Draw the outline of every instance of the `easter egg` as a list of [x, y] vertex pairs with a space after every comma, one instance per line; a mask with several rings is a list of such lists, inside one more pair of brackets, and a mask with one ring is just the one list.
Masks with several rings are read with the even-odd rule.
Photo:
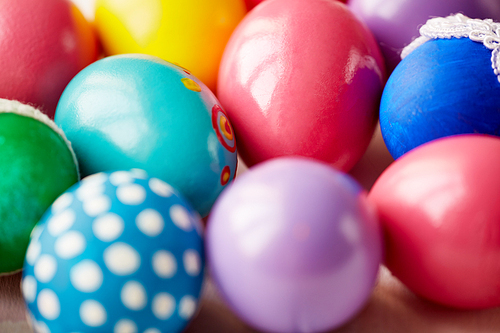
[[92, 29], [75, 5], [66, 0], [16, 0], [16, 1], [0, 1], [0, 43], [2, 47], [0, 53], [0, 98], [17, 100], [34, 105], [53, 119], [57, 103], [62, 92], [74, 75], [97, 58], [97, 43]]
[[12, 272], [22, 268], [30, 233], [45, 211], [57, 197], [72, 185], [78, 181], [78, 166], [72, 149], [63, 132], [45, 115], [33, 107], [14, 101], [0, 99], [0, 190], [1, 194], [0, 207], [0, 274]]
[[22, 282], [22, 289], [33, 327], [40, 332], [64, 333], [71, 332], [180, 332], [195, 314], [204, 274], [204, 254], [199, 215], [189, 205], [171, 186], [159, 179], [149, 177], [144, 171], [136, 169], [129, 171], [117, 171], [110, 173], [98, 173], [87, 178], [67, 191], [57, 199], [34, 229], [26, 257]]
[[87, 175], [103, 171], [136, 168], [145, 169], [148, 173], [169, 183], [180, 191], [202, 215], [206, 215], [220, 192], [234, 177], [237, 163], [235, 137], [231, 124], [225, 111], [210, 90], [187, 70], [152, 56], [144, 55], [118, 55], [99, 60], [82, 71], [73, 79], [65, 90], [58, 105], [55, 121], [65, 132], [71, 142], [80, 161], [82, 174]]
[[413, 38], [418, 35], [418, 31], [419, 27], [432, 17], [446, 16], [459, 12], [473, 18], [492, 18], [500, 21], [500, 2], [496, 0], [441, 0], [437, 1], [433, 0], [348, 0], [348, 7], [361, 19], [366, 23], [377, 39], [386, 61], [386, 66], [389, 71], [392, 71], [400, 61], [400, 52], [406, 45], [410, 44]]
[[206, 248], [211, 274], [221, 294], [233, 311], [249, 324], [265, 332], [315, 332], [324, 331], [340, 326], [359, 311], [371, 293], [382, 256], [382, 243], [381, 234], [373, 207], [366, 200], [366, 194], [353, 179], [325, 164], [310, 159], [295, 157], [282, 157], [258, 165], [241, 175], [221, 195], [214, 207], [207, 223]]
[[335, 0], [269, 0], [252, 9], [234, 32], [224, 52], [219, 75], [218, 96], [234, 126], [241, 156], [245, 163], [250, 166], [274, 157], [296, 155], [305, 156], [321, 160], [345, 171], [349, 170], [359, 159], [367, 148], [377, 122], [379, 102], [385, 77], [382, 57], [373, 37], [366, 27], [356, 19], [343, 3]]
[[500, 138], [478, 135], [462, 135], [437, 140], [418, 147], [394, 162], [379, 178], [369, 194], [369, 200], [376, 204], [385, 233], [386, 251], [386, 264], [393, 274], [417, 294], [433, 301], [450, 306], [467, 309], [496, 307], [500, 305], [500, 290], [497, 285], [500, 280], [500, 216], [499, 195], [500, 177], [497, 166], [500, 162]]
[[221, 57], [225, 46], [233, 30], [246, 13], [245, 0], [203, 0], [189, 1], [167, 0], [98, 0], [96, 4], [95, 23], [105, 51], [109, 55], [125, 53], [143, 53], [157, 56], [165, 60], [176, 63], [190, 70], [212, 90], [216, 88], [217, 74]]
[[[500, 24], [481, 20], [471, 20], [459, 14], [445, 18], [434, 18], [421, 28], [424, 35], [405, 49], [405, 57], [391, 75], [384, 90], [380, 108], [380, 121], [382, 134], [388, 149], [393, 157], [397, 158], [408, 151], [426, 142], [442, 137], [456, 134], [479, 133], [499, 135], [500, 121], [499, 107], [500, 103], [500, 58], [498, 54], [500, 50], [495, 44], [489, 44], [488, 39], [500, 43]], [[478, 28], [491, 29], [491, 34], [484, 33], [483, 40], [474, 36]], [[457, 30], [458, 38], [445, 33], [455, 28], [464, 30]], [[426, 38], [436, 33], [444, 33], [442, 38]]]

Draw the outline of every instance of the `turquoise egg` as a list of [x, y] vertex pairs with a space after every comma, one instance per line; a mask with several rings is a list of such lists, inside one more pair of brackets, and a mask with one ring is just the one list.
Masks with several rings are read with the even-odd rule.
[[235, 176], [237, 162], [235, 136], [225, 111], [211, 91], [187, 70], [152, 56], [129, 54], [104, 58], [92, 64], [80, 72], [69, 84], [63, 93], [56, 110], [55, 122], [65, 133], [72, 144], [80, 164], [82, 176], [104, 171], [135, 168], [145, 169], [151, 176], [162, 179], [179, 190], [202, 216], [207, 215], [216, 198], [223, 189]]

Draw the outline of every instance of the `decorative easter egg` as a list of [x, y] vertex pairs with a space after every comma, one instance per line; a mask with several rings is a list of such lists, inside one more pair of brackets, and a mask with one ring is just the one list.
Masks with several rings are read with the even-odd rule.
[[211, 89], [215, 89], [220, 60], [225, 46], [233, 30], [246, 13], [245, 0], [203, 0], [189, 1], [167, 0], [98, 0], [96, 4], [95, 23], [105, 51], [109, 55], [125, 53], [143, 53], [157, 56], [165, 60], [179, 64], [189, 69]]
[[92, 29], [74, 4], [66, 0], [16, 0], [16, 1], [0, 1], [0, 43], [2, 47], [0, 53], [0, 97], [16, 100], [34, 105], [53, 119], [57, 103], [62, 92], [74, 75], [97, 58], [97, 43]]
[[496, 0], [441, 0], [437, 1], [433, 0], [349, 0], [348, 5], [353, 12], [366, 23], [377, 39], [385, 58], [388, 71], [392, 71], [401, 60], [400, 55], [401, 50], [407, 45], [411, 43], [413, 38], [418, 35], [418, 31], [419, 27], [432, 17], [446, 16], [459, 12], [473, 18], [493, 18], [500, 21], [500, 2]]
[[[245, 0], [246, 5], [248, 10], [250, 10], [254, 8], [255, 6], [264, 1], [265, 0]], [[345, 3], [348, 1], [346, 0], [337, 0]]]
[[156, 178], [149, 178], [143, 170], [117, 171], [110, 173], [99, 173], [88, 177], [58, 198], [44, 216], [33, 232], [27, 253], [22, 281], [22, 290], [33, 326], [40, 332], [64, 333], [71, 332], [180, 332], [195, 314], [204, 275], [204, 253], [200, 218], [187, 202], [166, 183]]
[[18, 102], [0, 99], [0, 190], [1, 194], [0, 207], [0, 274], [16, 271], [22, 268], [30, 234], [33, 228], [46, 210], [58, 196], [78, 181], [78, 166], [72, 149], [64, 134], [48, 117], [32, 107]]
[[500, 138], [477, 135], [463, 135], [436, 140], [419, 147], [398, 159], [379, 178], [369, 194], [369, 199], [376, 204], [385, 231], [386, 251], [386, 264], [393, 274], [417, 294], [438, 303], [459, 308], [484, 308], [500, 306], [500, 290], [497, 285], [500, 280], [500, 212], [499, 199], [500, 176], [498, 170], [500, 159]]
[[[407, 47], [403, 53], [405, 57], [391, 75], [384, 90], [380, 110], [380, 121], [383, 138], [392, 156], [397, 158], [409, 150], [434, 139], [455, 134], [476, 133], [499, 135], [500, 121], [500, 33], [500, 24], [485, 20], [472, 20], [459, 14], [451, 17], [430, 19], [421, 29], [422, 36]], [[480, 36], [475, 36], [481, 28], [485, 32]]]
[[236, 29], [225, 50], [219, 74], [218, 97], [226, 109], [235, 129], [239, 151], [246, 164], [250, 166], [265, 160], [279, 156], [299, 155], [319, 159], [345, 171], [349, 170], [359, 159], [367, 148], [377, 122], [379, 102], [385, 78], [383, 62], [380, 52], [370, 32], [352, 14], [343, 3], [335, 0], [268, 0], [252, 10]]
[[145, 169], [151, 175], [162, 179], [178, 189], [202, 215], [206, 215], [218, 195], [235, 174], [237, 162], [235, 136], [226, 113], [210, 90], [187, 70], [152, 56], [144, 55], [120, 55], [102, 59], [87, 67], [74, 78], [63, 93], [57, 109], [55, 121], [65, 132], [72, 144], [79, 159], [83, 176], [102, 171], [135, 168]]
[[227, 304], [247, 323], [265, 332], [318, 332], [338, 327], [355, 315], [364, 304], [371, 293], [382, 256], [382, 239], [376, 215], [366, 200], [366, 194], [353, 179], [327, 165], [310, 159], [289, 157], [275, 159], [256, 166], [240, 176], [221, 196], [214, 206], [207, 225], [207, 255], [212, 276]]

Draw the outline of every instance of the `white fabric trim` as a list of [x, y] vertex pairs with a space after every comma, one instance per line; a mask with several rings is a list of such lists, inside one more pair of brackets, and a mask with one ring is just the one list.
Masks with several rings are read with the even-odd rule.
[[462, 14], [457, 14], [446, 17], [431, 18], [419, 29], [421, 36], [417, 38], [402, 50], [401, 57], [403, 59], [409, 54], [421, 45], [430, 40], [435, 39], [468, 38], [475, 42], [481, 43], [492, 51], [492, 68], [500, 83], [500, 23], [494, 22], [490, 19], [481, 20], [479, 19], [472, 19]]

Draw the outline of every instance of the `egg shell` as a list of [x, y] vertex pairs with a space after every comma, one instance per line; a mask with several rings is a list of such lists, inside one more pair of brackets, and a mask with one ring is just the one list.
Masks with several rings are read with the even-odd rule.
[[299, 155], [319, 159], [345, 171], [349, 170], [359, 159], [366, 149], [371, 138], [377, 121], [379, 102], [385, 77], [382, 57], [373, 37], [366, 27], [356, 19], [343, 3], [333, 0], [268, 0], [252, 10], [235, 30], [225, 50], [219, 73], [218, 97], [226, 109], [236, 131], [239, 151], [246, 164], [250, 166], [268, 159], [279, 156]]
[[45, 211], [57, 197], [72, 185], [78, 181], [79, 177], [76, 159], [69, 143], [65, 138], [63, 134], [48, 117], [32, 107], [18, 102], [0, 99], [0, 190], [2, 194], [0, 201], [0, 274], [12, 272], [22, 268], [30, 233]]
[[374, 209], [366, 200], [366, 194], [353, 179], [325, 164], [310, 159], [285, 157], [276, 159], [259, 164], [240, 176], [225, 190], [217, 201], [207, 223], [206, 249], [212, 277], [227, 304], [243, 321], [265, 332], [314, 332], [325, 331], [340, 326], [356, 314], [365, 303], [372, 291], [382, 257], [382, 237]]
[[98, 61], [86, 68], [73, 79], [65, 90], [58, 105], [55, 121], [64, 131], [71, 142], [80, 161], [82, 174], [87, 175], [103, 171], [134, 168], [146, 169], [150, 175], [166, 181], [180, 191], [202, 215], [206, 215], [218, 195], [229, 181], [233, 179], [236, 171], [236, 144], [231, 125], [224, 110], [210, 90], [187, 70], [152, 56], [138, 54], [113, 56]]
[[432, 17], [444, 17], [456, 13], [462, 13], [472, 18], [491, 18], [496, 21], [500, 21], [500, 2], [496, 0], [441, 0], [437, 1], [433, 0], [349, 0], [348, 5], [352, 12], [365, 22], [375, 36], [384, 55], [388, 71], [391, 72], [401, 60], [400, 55], [402, 49], [411, 42], [418, 33], [420, 26]]
[[84, 332], [180, 332], [195, 314], [204, 274], [204, 252], [200, 217], [190, 206], [171, 186], [156, 178], [151, 178], [142, 170], [136, 170], [96, 174], [86, 178], [59, 197], [43, 217], [34, 230], [27, 254], [22, 281], [22, 290], [33, 326], [42, 332], [63, 333], [79, 331]]
[[500, 83], [492, 68], [491, 60], [492, 52], [481, 43], [474, 42], [468, 38], [431, 40], [418, 47], [402, 61], [391, 75], [383, 92], [380, 109], [380, 121], [383, 138], [390, 153], [395, 158], [424, 143], [442, 137], [456, 134], [475, 133], [499, 135], [500, 123]]
[[233, 30], [246, 13], [245, 0], [203, 0], [189, 1], [167, 0], [98, 0], [96, 4], [95, 23], [106, 54], [111, 55], [126, 53], [143, 53], [157, 56], [165, 60], [177, 63], [189, 69], [213, 91], [216, 86], [217, 74], [220, 61], [224, 48]]
[[97, 58], [97, 44], [94, 32], [75, 5], [66, 0], [16, 0], [16, 1], [0, 1], [0, 43], [2, 47], [0, 53], [1, 62], [0, 67], [0, 98], [17, 100], [34, 105], [53, 119], [58, 100], [65, 87], [78, 72]]
[[377, 207], [385, 233], [386, 249], [386, 264], [393, 274], [417, 294], [438, 303], [463, 309], [486, 308], [500, 306], [500, 290], [498, 286], [500, 278], [500, 217], [499, 196], [500, 177], [498, 171], [500, 160], [500, 138], [477, 135], [462, 135], [432, 141], [413, 150], [396, 161], [379, 177], [368, 197]]

